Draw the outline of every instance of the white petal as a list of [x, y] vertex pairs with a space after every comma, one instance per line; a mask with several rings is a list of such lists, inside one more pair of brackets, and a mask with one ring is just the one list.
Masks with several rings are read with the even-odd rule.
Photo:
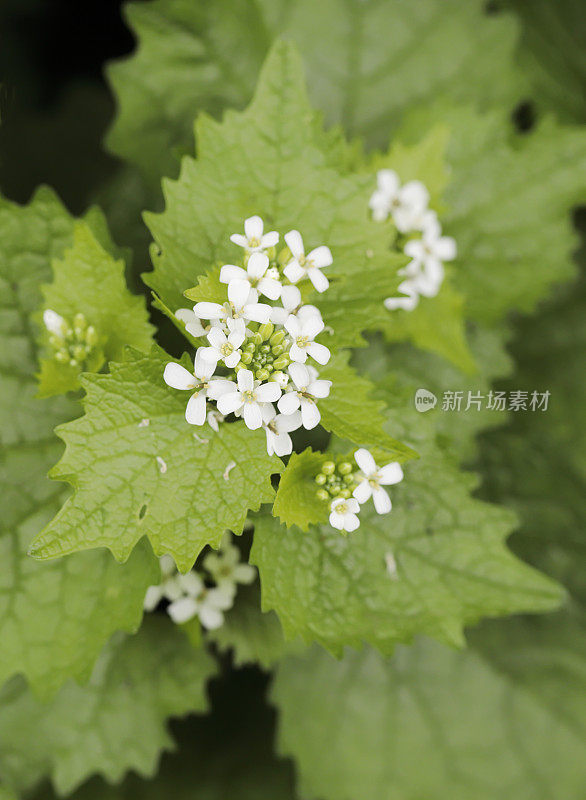
[[316, 317], [322, 320], [321, 313], [317, 307], [313, 305], [307, 304], [309, 305], [304, 305], [297, 311], [296, 316], [302, 323], [306, 320], [311, 317]]
[[367, 480], [362, 480], [358, 485], [353, 492], [353, 497], [361, 504], [365, 503], [370, 497], [372, 493], [372, 489], [370, 485]]
[[256, 577], [256, 569], [251, 565], [242, 563], [237, 565], [234, 569], [234, 576], [238, 583], [249, 584], [253, 582]]
[[270, 318], [271, 322], [276, 325], [283, 325], [290, 314], [290, 309], [285, 308], [277, 306], [272, 308]]
[[241, 234], [234, 234], [230, 236], [230, 240], [237, 245], [243, 247], [247, 247], [248, 241], [246, 237]]
[[236, 350], [231, 354], [224, 358], [224, 363], [229, 369], [233, 369], [240, 361], [241, 355], [241, 350]]
[[258, 322], [263, 324], [269, 321], [272, 309], [270, 305], [259, 303], [249, 303], [244, 307], [243, 312], [245, 316], [248, 320]]
[[255, 252], [249, 258], [247, 265], [247, 274], [251, 277], [258, 280], [264, 275], [269, 265], [269, 260], [265, 253]]
[[436, 251], [438, 258], [444, 261], [450, 261], [456, 258], [457, 250], [456, 241], [451, 237], [441, 237], [436, 244]]
[[316, 361], [321, 365], [325, 365], [329, 361], [330, 357], [330, 351], [325, 345], [314, 342], [310, 342], [307, 348], [307, 353]]
[[262, 426], [262, 416], [260, 406], [255, 402], [248, 402], [244, 404], [243, 413], [245, 423], [248, 428], [252, 430], [256, 430]]
[[230, 331], [230, 332], [227, 338], [228, 341], [233, 347], [238, 348], [241, 346], [245, 338], [245, 329], [239, 327]]
[[186, 308], [180, 308], [175, 311], [174, 316], [179, 320], [185, 324], [198, 320], [194, 313], [192, 309]]
[[227, 610], [233, 606], [236, 588], [232, 582], [226, 582], [221, 585], [208, 591], [206, 599], [206, 604], [222, 610]]
[[360, 448], [355, 452], [354, 457], [359, 468], [366, 477], [377, 472], [377, 466], [371, 453], [364, 448]]
[[186, 408], [185, 417], [189, 424], [198, 425], [203, 425], [206, 419], [206, 396], [205, 392], [201, 391], [191, 396]]
[[183, 593], [187, 594], [194, 598], [199, 594], [200, 594], [204, 587], [203, 581], [199, 575], [192, 571], [185, 574], [179, 574], [177, 577], [177, 581]]
[[301, 332], [301, 325], [298, 319], [294, 315], [290, 315], [285, 322], [284, 326], [288, 333], [294, 338], [298, 337]]
[[264, 425], [268, 425], [277, 415], [275, 410], [272, 404], [268, 403], [263, 403], [261, 406], [261, 411]]
[[43, 321], [48, 331], [55, 335], [61, 335], [66, 327], [65, 320], [61, 316], [51, 309], [46, 309], [43, 313]]
[[289, 355], [292, 360], [299, 363], [305, 363], [307, 357], [307, 353], [306, 349], [302, 349], [295, 343], [293, 343], [290, 348]]
[[259, 402], [264, 403], [277, 402], [281, 395], [281, 387], [274, 381], [270, 381], [259, 386], [256, 390], [256, 396]]
[[304, 254], [304, 247], [303, 240], [298, 230], [292, 230], [284, 235], [285, 241], [291, 252], [294, 257], [298, 257]]
[[310, 430], [316, 427], [320, 423], [321, 416], [316, 404], [312, 401], [305, 398], [301, 399], [301, 413], [303, 425], [305, 429]]
[[162, 588], [156, 584], [152, 586], [148, 587], [144, 600], [143, 606], [146, 611], [152, 611], [158, 604], [162, 598], [163, 594]]
[[391, 501], [389, 496], [385, 490], [381, 488], [375, 488], [373, 491], [373, 498], [375, 509], [378, 514], [384, 514], [390, 512], [392, 507]]
[[418, 304], [419, 299], [417, 293], [414, 293], [407, 297], [387, 298], [384, 302], [385, 307], [389, 310], [401, 310], [410, 311], [414, 309]]
[[221, 267], [219, 279], [221, 283], [229, 284], [231, 280], [247, 280], [247, 274], [245, 270], [237, 266], [228, 264]]
[[398, 175], [395, 171], [388, 169], [378, 170], [377, 177], [377, 184], [380, 190], [391, 196], [395, 194], [400, 186], [400, 180]]
[[297, 363], [293, 363], [288, 367], [288, 371], [295, 385], [299, 389], [306, 388], [310, 382], [310, 376], [306, 366]]
[[218, 410], [224, 415], [227, 415], [236, 411], [242, 408], [244, 402], [240, 392], [229, 392], [220, 396], [217, 401]]
[[359, 503], [358, 503], [356, 499], [351, 498], [347, 500], [346, 501], [347, 508], [350, 513], [358, 513], [360, 509]]
[[169, 362], [166, 366], [164, 371], [163, 378], [166, 384], [176, 389], [185, 390], [192, 389], [196, 386], [197, 382], [193, 374], [176, 362]]
[[225, 308], [220, 304], [208, 302], [198, 302], [194, 307], [194, 313], [198, 318], [211, 320], [224, 318], [226, 314]]
[[407, 242], [404, 247], [404, 253], [409, 257], [418, 261], [423, 261], [425, 256], [424, 246], [421, 240], [417, 239], [414, 239]]
[[316, 380], [310, 383], [308, 387], [308, 393], [317, 398], [325, 398], [329, 396], [330, 390], [332, 385], [332, 381], [321, 379], [323, 380]]
[[190, 597], [184, 597], [170, 604], [167, 610], [168, 614], [175, 623], [180, 624], [187, 622], [195, 616], [197, 612], [197, 605], [194, 599]]
[[291, 454], [292, 452], [293, 446], [291, 438], [288, 433], [280, 433], [272, 436], [272, 447], [274, 454], [280, 457]]
[[419, 181], [410, 181], [403, 186], [400, 192], [401, 201], [411, 209], [418, 212], [422, 211], [429, 204], [429, 193], [424, 184]]
[[283, 271], [288, 280], [293, 284], [297, 283], [300, 280], [305, 276], [306, 272], [298, 263], [296, 260], [291, 260], [285, 267]]
[[344, 530], [344, 518], [343, 516], [332, 511], [329, 516], [329, 521], [331, 526], [339, 530]]
[[261, 239], [261, 246], [264, 248], [270, 248], [276, 246], [279, 240], [279, 233], [276, 231], [270, 231], [263, 235]]
[[301, 304], [301, 294], [298, 288], [293, 285], [287, 285], [282, 287], [281, 296], [283, 307], [291, 312]]
[[203, 605], [199, 611], [199, 618], [202, 624], [206, 629], [211, 630], [219, 628], [223, 623], [224, 617], [221, 611], [208, 605]]
[[275, 423], [274, 423], [278, 433], [289, 433], [299, 429], [302, 425], [301, 416], [300, 411], [293, 412], [295, 413], [285, 415], [281, 413], [275, 419]]
[[280, 412], [285, 415], [293, 414], [300, 406], [300, 400], [296, 392], [287, 392], [279, 400], [277, 405]]
[[242, 337], [242, 342], [246, 335], [246, 327], [244, 319], [240, 318], [235, 319], [231, 318], [226, 319], [228, 329], [231, 333], [238, 332]]
[[385, 485], [392, 485], [398, 483], [403, 480], [404, 475], [400, 464], [395, 461], [384, 466], [378, 470], [379, 480], [380, 484]]
[[248, 239], [256, 238], [260, 240], [262, 236], [264, 227], [262, 217], [255, 215], [245, 219], [244, 225], [245, 233]]
[[326, 246], [322, 245], [314, 249], [308, 254], [307, 259], [313, 262], [316, 268], [322, 268], [331, 265], [333, 261], [332, 255], [330, 249]]
[[257, 287], [259, 292], [275, 302], [281, 295], [281, 284], [275, 279], [266, 277], [259, 280]]
[[198, 355], [202, 361], [207, 362], [211, 365], [214, 371], [216, 367], [217, 363], [221, 356], [220, 351], [216, 348], [211, 346], [209, 347], [202, 347], [198, 349]]
[[223, 395], [237, 390], [237, 385], [235, 382], [221, 378], [217, 378], [210, 381], [207, 391], [208, 397], [213, 400], [218, 400]]
[[235, 279], [228, 284], [228, 298], [235, 308], [239, 310], [247, 303], [250, 293], [251, 288], [249, 282], [245, 280]]
[[301, 325], [301, 331], [302, 335], [307, 337], [310, 339], [314, 339], [324, 328], [324, 323], [321, 317], [317, 317], [312, 315], [303, 319]]
[[327, 278], [317, 267], [313, 267], [308, 270], [308, 276], [315, 289], [320, 293], [325, 292], [329, 286], [329, 282]]
[[214, 327], [208, 332], [207, 338], [210, 344], [215, 348], [222, 348], [220, 347], [227, 342], [227, 338], [224, 332], [218, 327]]
[[343, 520], [344, 528], [347, 532], [352, 532], [358, 528], [360, 524], [359, 517], [352, 513], [350, 513], [345, 515]]
[[248, 391], [252, 391], [254, 384], [254, 377], [252, 371], [247, 369], [243, 369], [238, 372], [237, 377], [238, 388], [242, 392]]

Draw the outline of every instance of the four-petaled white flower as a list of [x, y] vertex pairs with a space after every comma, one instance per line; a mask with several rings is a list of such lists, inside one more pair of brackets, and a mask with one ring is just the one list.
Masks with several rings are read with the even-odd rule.
[[303, 240], [299, 231], [293, 230], [284, 235], [285, 240], [294, 258], [284, 267], [284, 275], [294, 284], [307, 276], [317, 291], [321, 293], [327, 290], [329, 286], [329, 282], [327, 278], [320, 270], [331, 265], [333, 260], [330, 249], [323, 245], [312, 250], [305, 256]]
[[237, 584], [251, 584], [256, 578], [256, 569], [251, 565], [241, 562], [239, 550], [231, 541], [231, 537], [229, 533], [224, 536], [220, 551], [208, 553], [203, 560], [203, 566], [211, 575], [217, 586], [229, 585], [233, 587]]
[[223, 612], [231, 608], [234, 602], [235, 588], [233, 584], [226, 584], [212, 588], [207, 588], [201, 577], [194, 572], [190, 572], [184, 575], [178, 575], [176, 579], [184, 595], [170, 604], [168, 608], [168, 613], [172, 620], [178, 624], [185, 623], [197, 615], [203, 627], [211, 630], [219, 628], [224, 620]]
[[424, 184], [419, 181], [410, 181], [402, 186], [399, 177], [393, 170], [385, 169], [377, 172], [377, 188], [371, 197], [369, 204], [375, 220], [381, 221], [392, 215], [395, 225], [400, 232], [406, 232], [414, 229], [426, 210], [429, 200], [429, 194]]
[[198, 352], [203, 360], [207, 361], [216, 366], [219, 361], [223, 361], [227, 368], [233, 369], [239, 363], [241, 356], [241, 350], [239, 349], [245, 338], [245, 333], [240, 329], [231, 331], [228, 335], [219, 328], [213, 328], [207, 336], [210, 346], [200, 348]]
[[312, 314], [301, 318], [291, 315], [287, 319], [284, 326], [292, 338], [292, 342], [289, 353], [291, 360], [304, 364], [308, 356], [323, 365], [329, 361], [330, 355], [329, 349], [324, 345], [314, 341], [315, 337], [325, 328], [322, 318]]
[[457, 253], [456, 242], [452, 237], [442, 236], [441, 226], [435, 214], [428, 216], [420, 239], [414, 239], [407, 242], [403, 252], [414, 260], [405, 270], [405, 275], [412, 275], [415, 279], [415, 287], [419, 293], [429, 297], [437, 295], [444, 277], [443, 262], [453, 260]]
[[146, 611], [152, 611], [159, 603], [164, 598], [170, 601], [179, 599], [182, 595], [182, 590], [176, 580], [177, 574], [177, 569], [174, 561], [172, 557], [168, 555], [163, 555], [159, 560], [161, 575], [161, 583], [149, 586], [146, 593], [143, 606]]
[[301, 408], [301, 418], [303, 427], [309, 430], [317, 426], [321, 418], [319, 410], [315, 400], [324, 398], [328, 396], [331, 388], [332, 382], [328, 380], [317, 380], [313, 379], [305, 365], [298, 363], [294, 363], [289, 366], [288, 370], [295, 388], [283, 395], [278, 402], [278, 408], [283, 414], [289, 415]]
[[396, 461], [379, 468], [370, 452], [363, 448], [359, 448], [355, 454], [355, 460], [363, 476], [353, 492], [353, 497], [361, 504], [365, 503], [372, 495], [375, 509], [379, 515], [391, 512], [392, 504], [388, 494], [381, 486], [386, 485], [393, 485], [403, 480], [403, 472], [401, 467]]
[[241, 280], [246, 281], [255, 292], [259, 292], [272, 300], [277, 300], [281, 293], [281, 283], [274, 278], [267, 275], [269, 267], [269, 258], [265, 253], [259, 252], [255, 252], [250, 255], [245, 270], [244, 268], [229, 264], [222, 266], [220, 273], [220, 282], [228, 284], [234, 280]]
[[63, 317], [56, 312], [50, 309], [46, 309], [43, 313], [43, 321], [48, 332], [56, 336], [60, 336], [64, 334], [67, 329], [67, 324]]
[[198, 302], [194, 307], [194, 313], [199, 319], [221, 320], [227, 323], [229, 328], [233, 330], [239, 329], [244, 331], [246, 321], [253, 321], [261, 323], [268, 323], [272, 309], [268, 304], [257, 303], [257, 291], [251, 290], [249, 282], [239, 279], [230, 281], [227, 289], [228, 303], [222, 304], [210, 302]]
[[331, 502], [331, 512], [329, 516], [329, 523], [336, 529], [351, 532], [357, 529], [360, 523], [357, 514], [359, 510], [359, 504], [355, 499], [351, 498], [348, 499], [338, 498]]
[[281, 395], [281, 388], [276, 382], [270, 381], [261, 385], [256, 385], [252, 371], [242, 368], [237, 375], [237, 384], [230, 382], [230, 390], [223, 394], [218, 400], [218, 410], [225, 415], [236, 412], [242, 411], [245, 423], [252, 430], [260, 428], [263, 422], [262, 413], [262, 404], [276, 402]]
[[201, 358], [201, 348], [197, 351], [193, 373], [176, 362], [170, 362], [166, 365], [163, 376], [165, 382], [173, 388], [181, 390], [195, 390], [187, 404], [185, 415], [187, 422], [194, 425], [203, 425], [206, 420], [206, 398], [217, 400], [223, 390], [229, 390], [231, 382], [223, 379], [210, 380], [215, 369], [215, 363]]
[[266, 404], [262, 406], [263, 428], [265, 429], [267, 440], [267, 451], [270, 456], [274, 454], [280, 457], [291, 454], [293, 447], [290, 433], [300, 428], [302, 423], [301, 419], [301, 415], [298, 411], [288, 415], [282, 414], [277, 414], [272, 404]]
[[244, 225], [245, 235], [239, 234], [234, 234], [230, 236], [232, 242], [242, 247], [249, 253], [259, 252], [275, 246], [279, 240], [279, 235], [277, 231], [273, 231], [263, 234], [264, 226], [263, 220], [260, 216], [256, 215], [245, 220]]

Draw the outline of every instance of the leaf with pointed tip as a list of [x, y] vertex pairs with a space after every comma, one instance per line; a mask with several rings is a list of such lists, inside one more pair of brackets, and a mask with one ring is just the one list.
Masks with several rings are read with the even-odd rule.
[[186, 393], [169, 388], [163, 381], [163, 370], [170, 357], [155, 346], [149, 356], [130, 350], [124, 363], [111, 365], [111, 375], [85, 375], [82, 380], [86, 392], [84, 417], [57, 429], [66, 444], [66, 452], [50, 476], [71, 483], [75, 490], [56, 517], [36, 539], [31, 550], [36, 558], [46, 558], [95, 547], [108, 547], [118, 559], [125, 560], [142, 537], [147, 535], [157, 555], [171, 554], [182, 572], [191, 568], [201, 550], [208, 544], [217, 548], [226, 528], [240, 534], [249, 509], [256, 510], [274, 497], [270, 476], [283, 468], [281, 460], [267, 455], [264, 431], [250, 431], [242, 421], [222, 425], [218, 433], [194, 428], [185, 421]]
[[292, 453], [288, 463], [281, 477], [272, 512], [274, 516], [279, 517], [280, 521], [289, 527], [296, 524], [302, 531], [307, 531], [310, 525], [326, 521], [329, 513], [328, 504], [317, 498], [316, 491], [317, 487], [314, 480], [327, 458], [326, 454], [312, 451], [310, 447], [300, 453]]

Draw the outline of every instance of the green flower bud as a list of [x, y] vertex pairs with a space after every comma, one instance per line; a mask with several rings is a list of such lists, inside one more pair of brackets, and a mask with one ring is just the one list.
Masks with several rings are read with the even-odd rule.
[[55, 353], [55, 360], [59, 363], [63, 363], [67, 361], [68, 359], [68, 355], [62, 350], [60, 350]]
[[72, 348], [72, 354], [77, 361], [82, 361], [85, 357], [87, 353], [86, 348], [81, 345], [77, 345]]
[[271, 322], [260, 325], [258, 332], [262, 337], [264, 341], [268, 340], [272, 335], [274, 331], [274, 326]]
[[247, 368], [246, 365], [241, 362], [240, 362], [235, 366], [234, 371], [236, 374], [241, 370]]
[[326, 475], [333, 475], [335, 468], [336, 464], [332, 461], [326, 461], [322, 466], [322, 472]]
[[278, 330], [271, 336], [269, 341], [271, 345], [277, 345], [281, 344], [286, 335], [284, 330]]
[[241, 358], [241, 362], [247, 365], [251, 363], [253, 359], [253, 356], [251, 352], [247, 351], [246, 351], [242, 353]]
[[259, 332], [254, 332], [250, 338], [252, 342], [256, 345], [260, 345], [263, 343], [263, 339]]
[[82, 313], [78, 313], [74, 316], [73, 325], [75, 329], [85, 330], [87, 326], [87, 322], [85, 317]]
[[290, 363], [287, 355], [283, 354], [274, 360], [273, 365], [276, 370], [283, 370]]
[[342, 475], [346, 475], [352, 472], [352, 465], [347, 462], [343, 462], [338, 465], [338, 472]]
[[326, 480], [326, 476], [321, 472], [316, 475], [315, 479], [314, 479], [316, 484], [321, 485], [325, 484]]
[[323, 489], [318, 489], [316, 492], [316, 497], [320, 500], [324, 501], [328, 501], [330, 498], [330, 496], [326, 489], [321, 488]]
[[272, 346], [271, 351], [274, 356], [278, 356], [282, 354], [284, 350], [285, 349], [283, 344], [277, 344]]
[[254, 342], [250, 341], [248, 341], [243, 348], [245, 352], [254, 353], [256, 349], [256, 346]]
[[274, 371], [274, 367], [272, 363], [267, 363], [265, 367], [266, 370], [270, 373], [271, 373]]
[[351, 497], [351, 493], [349, 489], [342, 489], [338, 491], [338, 496], [342, 498], [347, 499]]
[[264, 381], [268, 379], [270, 376], [270, 374], [266, 369], [262, 368], [256, 371], [255, 375], [256, 379], [260, 381]]
[[78, 363], [75, 359], [71, 359], [69, 362], [70, 366], [75, 367], [79, 366], [78, 365]]
[[349, 485], [355, 482], [355, 480], [354, 476], [351, 472], [350, 474], [344, 474], [343, 479], [344, 483], [348, 484]]
[[264, 354], [269, 353], [271, 348], [269, 344], [264, 344], [259, 347], [259, 351]]
[[339, 496], [341, 491], [344, 491], [337, 485], [333, 485], [335, 486], [330, 487], [329, 492], [332, 497], [336, 497]]
[[91, 347], [95, 346], [98, 342], [99, 338], [96, 329], [90, 325], [87, 329], [85, 337], [85, 340], [88, 346]]

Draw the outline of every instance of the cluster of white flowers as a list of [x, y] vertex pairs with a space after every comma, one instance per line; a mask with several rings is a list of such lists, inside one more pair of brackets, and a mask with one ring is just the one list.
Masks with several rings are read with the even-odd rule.
[[182, 624], [197, 616], [205, 629], [216, 629], [223, 624], [225, 612], [233, 606], [238, 584], [251, 584], [257, 575], [253, 566], [240, 562], [239, 550], [232, 542], [230, 531], [225, 533], [219, 552], [209, 552], [201, 562], [205, 572], [201, 574], [193, 570], [185, 574], [179, 573], [171, 556], [165, 555], [160, 560], [162, 580], [159, 584], [151, 586], [147, 589], [144, 604], [145, 611], [152, 611], [162, 599], [168, 600], [167, 612], [175, 623]]
[[360, 524], [358, 514], [360, 507], [372, 497], [377, 514], [385, 514], [390, 512], [392, 508], [391, 499], [383, 486], [392, 485], [400, 482], [403, 478], [403, 472], [401, 466], [396, 462], [389, 463], [382, 467], [377, 465], [371, 453], [363, 447], [356, 451], [354, 457], [359, 470], [354, 477], [356, 484], [350, 497], [337, 497], [331, 501], [329, 521], [333, 528], [350, 532], [356, 530]]
[[429, 193], [421, 181], [410, 181], [402, 185], [396, 171], [384, 169], [377, 172], [377, 188], [369, 199], [374, 220], [382, 221], [391, 216], [401, 238], [400, 245], [411, 261], [400, 273], [404, 279], [398, 288], [406, 296], [386, 299], [385, 306], [391, 310], [397, 309], [412, 310], [418, 305], [420, 295], [431, 297], [437, 296], [444, 277], [444, 262], [453, 260], [458, 252], [454, 238], [444, 236], [436, 212], [429, 209]]
[[[206, 337], [209, 345], [197, 348], [193, 373], [173, 361], [165, 365], [164, 380], [170, 387], [193, 392], [186, 407], [186, 419], [192, 425], [202, 425], [207, 421], [216, 431], [224, 416], [232, 413], [243, 418], [248, 428], [266, 430], [268, 454], [286, 455], [292, 452], [291, 432], [301, 427], [312, 430], [322, 418], [316, 401], [329, 395], [332, 381], [319, 379], [317, 369], [308, 363], [309, 358], [323, 366], [330, 360], [330, 349], [314, 340], [325, 328], [319, 309], [312, 305], [303, 305], [300, 291], [295, 284], [307, 277], [319, 293], [327, 290], [329, 282], [321, 270], [333, 263], [329, 248], [321, 245], [306, 254], [301, 234], [293, 229], [285, 235], [286, 248], [277, 254], [279, 235], [276, 231], [265, 233], [262, 219], [256, 215], [244, 221], [245, 234], [233, 234], [230, 239], [245, 250], [242, 266], [228, 264], [221, 267], [220, 281], [226, 285], [227, 299], [226, 303], [198, 302], [192, 309], [179, 309], [175, 314], [184, 324], [188, 333], [197, 338]], [[225, 375], [216, 375], [217, 367], [224, 368]]]

